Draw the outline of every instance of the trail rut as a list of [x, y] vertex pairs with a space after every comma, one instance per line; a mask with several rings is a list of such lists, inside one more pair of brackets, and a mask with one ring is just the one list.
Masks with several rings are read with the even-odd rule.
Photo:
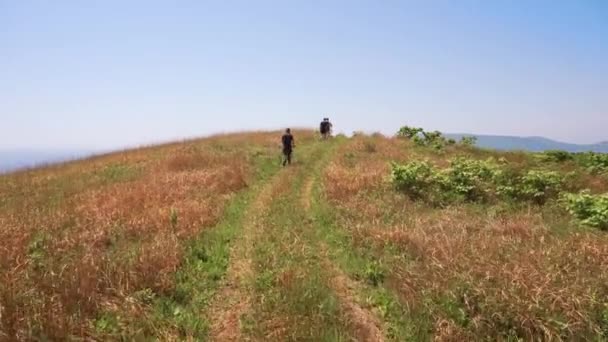
[[[323, 257], [321, 261], [327, 271], [328, 269], [331, 275], [330, 284], [340, 302], [341, 309], [347, 318], [348, 324], [353, 331], [356, 341], [364, 341], [368, 342], [377, 341], [385, 341], [382, 331], [380, 320], [369, 310], [360, 306], [357, 302], [355, 294], [358, 284], [354, 281], [332, 262], [327, 255], [329, 250], [325, 243], [320, 242]], [[308, 213], [310, 212], [315, 179], [309, 176], [304, 185], [300, 200], [303, 209]]]
[[230, 254], [230, 264], [221, 290], [217, 293], [209, 311], [213, 322], [211, 326], [210, 337], [211, 341], [240, 341], [247, 340], [241, 333], [240, 319], [248, 310], [251, 304], [251, 296], [248, 287], [248, 280], [253, 277], [253, 271], [251, 257], [251, 252], [256, 234], [260, 232], [260, 227], [268, 209], [268, 205], [281, 182], [287, 177], [286, 173], [280, 173], [267, 183], [259, 193], [247, 210], [245, 216], [242, 234], [235, 243]]

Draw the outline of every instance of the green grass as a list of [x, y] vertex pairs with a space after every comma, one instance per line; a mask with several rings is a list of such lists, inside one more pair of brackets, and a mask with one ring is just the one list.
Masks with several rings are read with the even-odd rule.
[[[350, 236], [343, 227], [340, 227], [333, 208], [323, 198], [321, 185], [317, 182], [313, 192], [313, 203], [311, 207], [318, 239], [325, 242], [328, 246], [330, 258], [351, 278], [357, 280], [359, 285], [357, 296], [360, 302], [372, 306], [386, 326], [385, 337], [391, 340], [398, 341], [414, 340], [421, 341], [430, 339], [429, 331], [431, 322], [425, 316], [419, 316], [417, 312], [410, 312], [403, 306], [385, 281], [387, 268], [390, 267], [390, 260], [394, 258], [388, 250], [384, 253], [380, 254], [368, 248], [355, 247]], [[315, 176], [317, 180], [321, 175], [317, 172]]]
[[253, 281], [255, 293], [253, 312], [248, 315], [246, 319], [248, 329], [247, 333], [255, 339], [267, 339], [274, 332], [279, 331], [278, 339], [321, 341], [335, 341], [350, 340], [351, 336], [341, 317], [338, 300], [329, 285], [327, 271], [322, 267], [320, 255], [321, 251], [313, 229], [301, 207], [301, 194], [307, 175], [314, 170], [321, 167], [328, 152], [325, 146], [317, 143], [310, 148], [300, 149], [299, 162], [296, 170], [285, 170], [293, 173], [292, 180], [288, 190], [272, 202], [263, 224], [264, 232], [258, 235], [253, 257], [257, 275]]
[[[244, 212], [259, 189], [278, 169], [273, 157], [259, 154], [256, 158], [256, 177], [249, 189], [236, 195], [225, 210], [222, 220], [213, 228], [203, 230], [199, 236], [188, 243], [183, 263], [175, 276], [175, 287], [170, 293], [162, 294], [156, 294], [148, 289], [144, 289], [138, 292], [135, 299], [140, 303], [151, 306], [150, 314], [137, 320], [124, 323], [124, 327], [119, 330], [123, 339], [151, 336], [159, 337], [168, 335], [181, 339], [190, 337], [198, 340], [206, 338], [210, 326], [209, 318], [203, 315], [227, 270], [230, 260], [230, 248], [242, 228]], [[108, 320], [108, 313], [101, 315], [103, 327], [119, 324], [118, 320]]]

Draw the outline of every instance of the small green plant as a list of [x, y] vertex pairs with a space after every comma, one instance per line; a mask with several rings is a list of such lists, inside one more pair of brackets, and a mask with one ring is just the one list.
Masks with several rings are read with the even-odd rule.
[[119, 320], [116, 315], [112, 313], [106, 312], [101, 315], [96, 319], [94, 323], [96, 331], [101, 334], [108, 335], [116, 334], [120, 330], [119, 324]]
[[137, 291], [133, 294], [133, 297], [140, 303], [147, 305], [149, 305], [153, 303], [155, 298], [156, 298], [156, 293], [155, 295], [154, 291], [149, 288], [144, 288], [144, 289]]
[[603, 308], [600, 319], [601, 322], [602, 334], [603, 337], [608, 339], [608, 303], [604, 303]]
[[385, 272], [382, 266], [379, 262], [374, 261], [367, 264], [365, 271], [365, 278], [372, 286], [377, 286], [383, 282], [385, 277]]
[[599, 228], [603, 230], [608, 230], [608, 194], [598, 195], [591, 195], [587, 190], [578, 194], [569, 193], [562, 196], [562, 201], [569, 212], [584, 225]]

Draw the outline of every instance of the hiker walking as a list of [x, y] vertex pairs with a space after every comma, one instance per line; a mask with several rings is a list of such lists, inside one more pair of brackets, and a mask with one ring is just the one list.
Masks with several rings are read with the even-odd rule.
[[320, 125], [320, 132], [323, 139], [326, 139], [331, 136], [332, 125], [328, 118], [324, 118]]
[[282, 137], [283, 152], [284, 158], [282, 164], [284, 166], [288, 165], [286, 164], [291, 164], [291, 158], [293, 150], [294, 146], [295, 148], [295, 143], [294, 138], [291, 132], [290, 128], [287, 128], [285, 133]]

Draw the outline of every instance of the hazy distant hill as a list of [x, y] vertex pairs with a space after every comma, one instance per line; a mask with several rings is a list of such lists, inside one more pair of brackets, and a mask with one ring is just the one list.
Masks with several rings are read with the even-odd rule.
[[25, 149], [12, 149], [8, 150], [0, 150], [0, 172], [4, 172], [24, 168], [31, 167], [43, 164], [60, 162], [87, 156], [92, 154], [92, 151], [76, 150], [47, 150]]
[[453, 138], [458, 140], [463, 136], [474, 136], [478, 137], [477, 144], [479, 147], [496, 149], [501, 150], [517, 150], [534, 151], [557, 150], [563, 150], [571, 152], [581, 152], [590, 151], [608, 153], [608, 142], [603, 142], [595, 144], [573, 144], [561, 142], [541, 137], [527, 137], [505, 136], [466, 134], [446, 134], [447, 137]]

